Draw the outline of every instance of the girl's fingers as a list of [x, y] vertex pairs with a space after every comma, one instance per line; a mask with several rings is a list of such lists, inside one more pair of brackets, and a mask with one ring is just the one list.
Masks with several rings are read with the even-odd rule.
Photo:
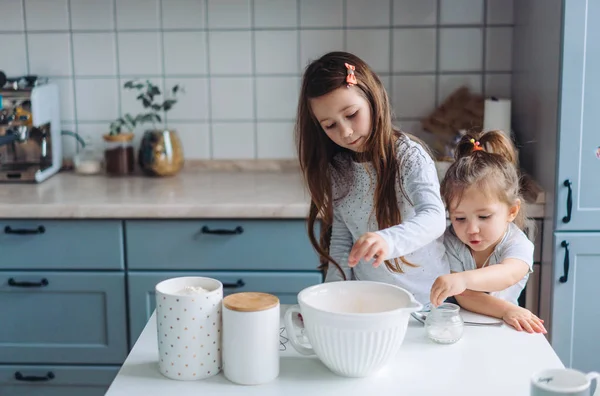
[[531, 326], [528, 319], [521, 318], [521, 324], [524, 329], [529, 333], [533, 333], [534, 331]]
[[369, 246], [364, 256], [365, 261], [369, 261], [377, 254], [380, 249], [377, 245], [378, 244], [373, 244]]
[[508, 320], [507, 319], [507, 323], [513, 327], [518, 331], [522, 331], [522, 328], [518, 321], [516, 319], [512, 319], [512, 318]]
[[377, 253], [377, 255], [376, 259], [373, 264], [374, 267], [376, 268], [383, 263], [384, 259], [384, 254], [383, 250], [379, 250]]

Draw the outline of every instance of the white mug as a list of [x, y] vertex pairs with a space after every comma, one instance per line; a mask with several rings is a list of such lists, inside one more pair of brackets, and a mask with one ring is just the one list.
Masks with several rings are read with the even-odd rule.
[[[549, 369], [538, 372], [531, 377], [531, 386], [530, 388], [532, 396], [590, 396], [594, 394], [593, 392], [597, 387], [600, 374], [595, 372], [591, 372], [587, 374], [571, 369]], [[596, 382], [592, 388], [592, 382]]]
[[211, 377], [221, 371], [221, 339], [223, 284], [216, 279], [200, 277], [180, 277], [165, 280], [156, 285], [156, 311], [159, 360], [159, 371], [168, 378], [178, 380], [196, 380]]

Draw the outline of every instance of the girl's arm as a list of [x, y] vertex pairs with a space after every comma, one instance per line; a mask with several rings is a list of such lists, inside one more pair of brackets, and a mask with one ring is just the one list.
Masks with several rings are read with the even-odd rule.
[[[332, 232], [329, 251], [330, 255], [341, 267], [344, 272], [347, 281], [351, 279], [351, 270], [348, 264], [348, 256], [353, 244], [353, 238], [337, 208], [334, 206], [334, 214], [332, 226]], [[325, 282], [338, 281], [345, 280], [339, 270], [334, 264], [330, 263], [325, 278]]]
[[505, 290], [517, 283], [528, 273], [530, 268], [528, 264], [520, 259], [506, 259], [499, 264], [483, 268], [452, 273], [440, 276], [436, 279], [431, 289], [430, 300], [435, 306], [440, 305], [446, 298], [458, 295], [467, 290], [483, 292], [492, 292]]
[[524, 330], [530, 333], [546, 333], [547, 331], [543, 325], [543, 321], [526, 309], [485, 293], [467, 290], [463, 293], [455, 296], [456, 299], [460, 306], [469, 311], [501, 319], [519, 331]]
[[521, 231], [513, 233], [511, 237], [497, 252], [500, 263], [483, 268], [449, 274], [438, 277], [432, 287], [430, 298], [433, 305], [438, 305], [448, 297], [459, 294], [468, 289], [470, 290], [490, 292], [502, 291], [515, 285], [532, 269], [534, 246]]
[[[402, 180], [405, 192], [414, 207], [415, 214], [412, 218], [404, 219], [401, 224], [375, 232], [387, 242], [388, 250], [385, 260], [400, 257], [411, 253], [428, 244], [442, 235], [446, 227], [446, 215], [444, 205], [440, 196], [440, 187], [434, 162], [419, 144], [417, 144], [408, 148], [402, 161], [404, 167], [398, 171], [402, 176]], [[399, 200], [403, 198], [398, 196]]]
[[520, 259], [508, 258], [498, 265], [492, 265], [487, 267], [474, 270], [466, 271], [455, 275], [464, 277], [465, 289], [488, 292], [501, 291], [519, 282], [530, 270], [530, 265]]

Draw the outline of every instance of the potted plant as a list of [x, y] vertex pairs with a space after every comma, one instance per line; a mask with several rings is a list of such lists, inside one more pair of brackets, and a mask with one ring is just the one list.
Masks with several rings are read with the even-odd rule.
[[127, 142], [127, 147], [120, 147], [124, 158], [119, 158], [127, 166], [120, 166], [116, 154], [114, 161], [117, 173], [122, 168], [130, 173], [133, 171], [133, 148], [131, 142], [133, 138], [133, 131], [136, 126], [151, 123], [154, 127], [145, 131], [140, 146], [138, 156], [138, 163], [145, 174], [163, 176], [176, 174], [183, 165], [183, 152], [180, 140], [175, 130], [158, 129], [156, 123], [162, 123], [161, 112], [168, 112], [177, 102], [177, 95], [183, 91], [178, 84], [170, 89], [170, 97], [161, 102], [157, 100], [162, 94], [159, 88], [147, 80], [145, 82], [133, 80], [125, 83], [123, 88], [138, 91], [136, 99], [140, 101], [146, 112], [133, 117], [129, 113], [111, 123], [110, 133], [104, 137], [108, 141]]

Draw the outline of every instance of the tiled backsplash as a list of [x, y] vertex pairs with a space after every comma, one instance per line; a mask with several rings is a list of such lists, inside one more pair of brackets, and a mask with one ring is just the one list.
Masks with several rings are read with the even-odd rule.
[[[379, 73], [388, 89], [399, 125], [410, 132], [418, 129], [418, 119], [429, 112], [447, 95], [462, 84], [487, 95], [510, 96], [513, 0], [0, 0], [0, 68], [10, 76], [28, 73], [47, 76], [60, 86], [63, 127], [92, 137], [99, 144], [111, 121], [128, 112], [136, 114], [142, 110], [133, 93], [122, 88], [124, 82], [134, 78], [149, 79], [164, 89], [181, 83], [187, 91], [166, 118], [166, 126], [177, 129], [182, 137], [186, 158], [244, 159], [251, 158], [291, 158], [295, 157], [292, 131], [301, 74], [308, 61], [330, 50], [347, 50], [361, 56]], [[64, 138], [66, 157], [73, 153], [75, 145], [72, 138]]]

